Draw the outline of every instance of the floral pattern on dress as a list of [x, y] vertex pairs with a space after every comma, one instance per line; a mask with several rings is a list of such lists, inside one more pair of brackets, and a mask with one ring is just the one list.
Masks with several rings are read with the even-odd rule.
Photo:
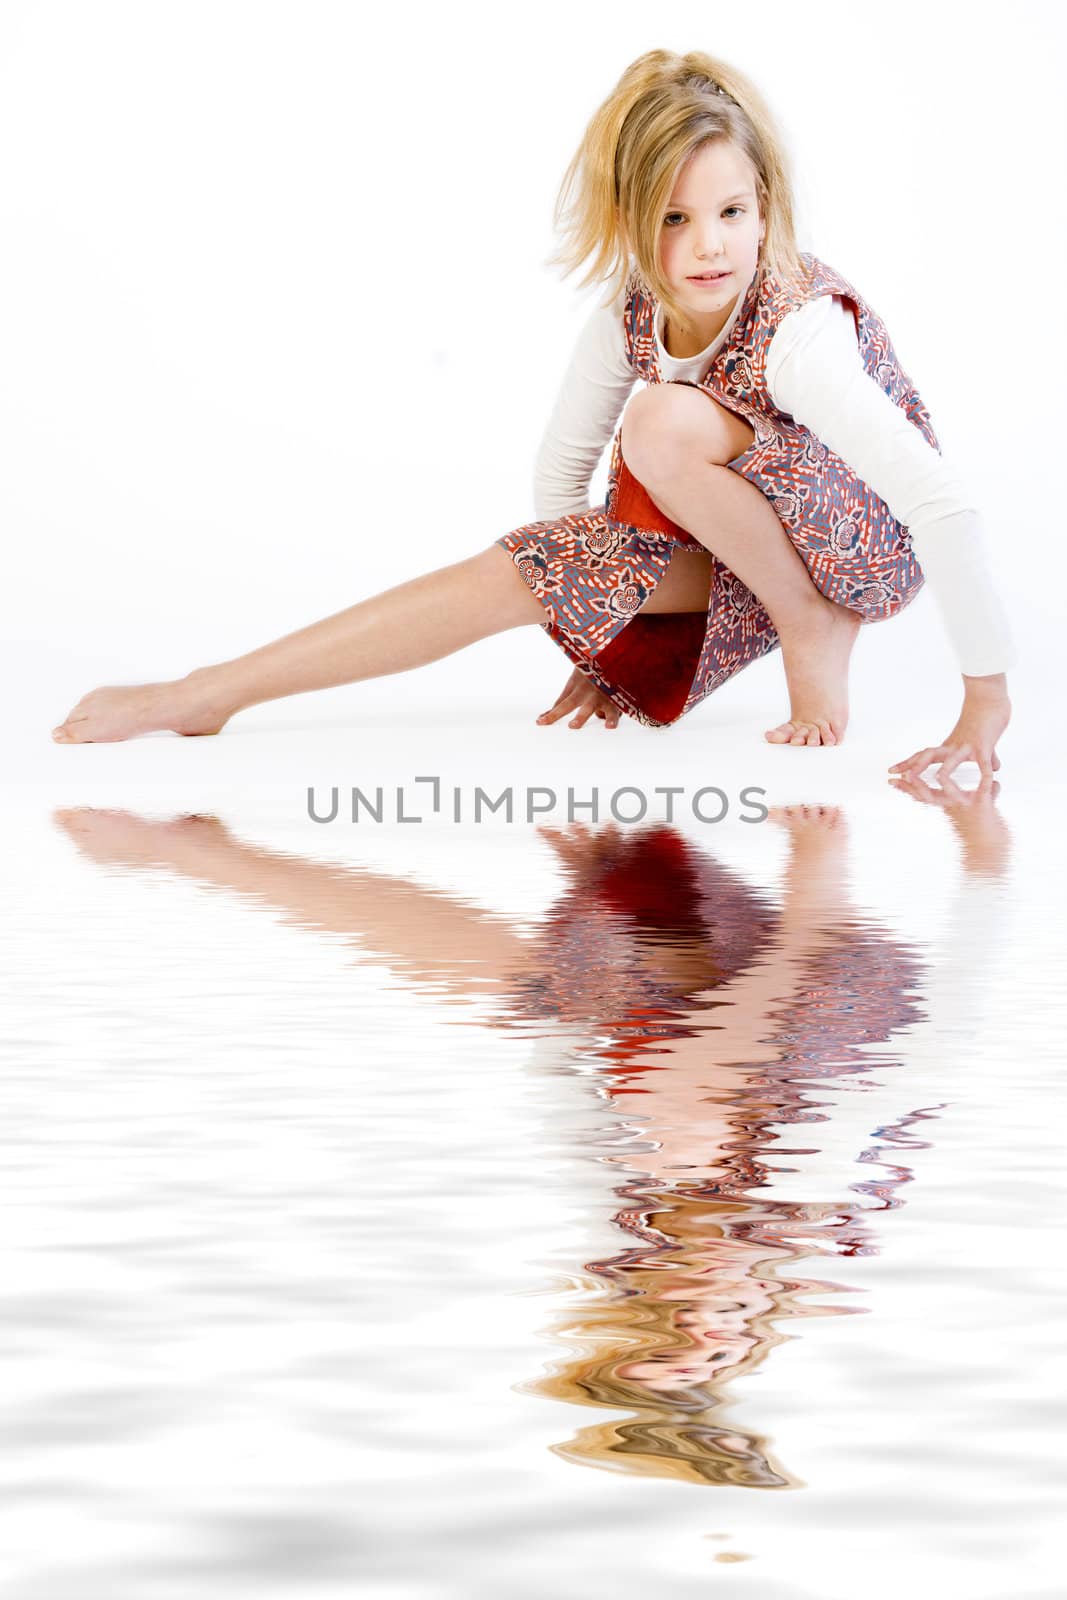
[[581, 533], [581, 541], [590, 558], [590, 564], [593, 568], [610, 563], [617, 554], [626, 547], [633, 535], [630, 529], [611, 522], [606, 518], [600, 518], [593, 526]]
[[649, 587], [642, 583], [634, 572], [628, 568], [620, 572], [618, 585], [605, 595], [594, 600], [594, 607], [613, 617], [629, 618], [636, 615], [648, 598], [650, 591]]
[[561, 566], [553, 557], [543, 543], [532, 543], [524, 547], [515, 560], [515, 564], [527, 585], [538, 598], [560, 590], [564, 580]]

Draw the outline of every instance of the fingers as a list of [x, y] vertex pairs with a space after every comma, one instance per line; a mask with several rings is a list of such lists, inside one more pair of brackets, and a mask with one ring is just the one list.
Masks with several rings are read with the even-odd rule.
[[552, 724], [573, 710], [579, 702], [580, 696], [576, 690], [565, 690], [550, 709], [542, 714], [536, 719], [539, 724]]
[[890, 766], [888, 770], [890, 774], [896, 774], [903, 777], [921, 777], [929, 763], [922, 758], [929, 752], [918, 751], [906, 758]]
[[606, 727], [611, 728], [618, 726], [620, 712], [614, 703], [598, 693], [594, 699], [592, 699], [577, 712], [568, 725], [572, 728], [579, 728], [585, 725], [591, 715], [595, 715], [604, 721]]
[[965, 747], [961, 750], [950, 752], [941, 763], [938, 769], [938, 779], [942, 783], [966, 760], [970, 759], [970, 750]]
[[978, 796], [985, 797], [1000, 788], [991, 774], [981, 777], [977, 786], [969, 790], [964, 789], [952, 778], [942, 778], [939, 792], [942, 799], [958, 806], [972, 806]]
[[920, 781], [928, 768], [939, 761], [937, 775], [939, 783], [945, 783], [960, 766], [971, 760], [979, 767], [980, 782], [990, 779], [1001, 764], [995, 750], [987, 756], [970, 743], [952, 746], [927, 747], [889, 768], [889, 776]]
[[957, 805], [968, 803], [970, 797], [958, 784], [953, 778], [940, 775], [941, 795], [942, 801]]
[[989, 757], [971, 744], [964, 744], [955, 748], [950, 748], [946, 757], [942, 762], [938, 770], [938, 778], [942, 785], [949, 780], [956, 769], [970, 760], [979, 767], [980, 782], [992, 779], [993, 771]]
[[897, 792], [909, 795], [918, 803], [931, 804], [951, 812], [958, 812], [990, 800], [995, 801], [1000, 791], [999, 781], [991, 777], [982, 777], [974, 790], [964, 790], [950, 777], [941, 779], [940, 787], [933, 787], [922, 778], [900, 773], [893, 784]]
[[576, 666], [572, 671], [563, 688], [551, 708], [536, 719], [539, 724], [556, 721], [580, 701], [584, 693], [589, 687], [589, 680]]
[[572, 717], [569, 726], [576, 729], [583, 727], [592, 715], [604, 721], [606, 727], [615, 728], [619, 725], [620, 708], [596, 687], [586, 674], [576, 667], [563, 690], [552, 706], [535, 719], [538, 725], [550, 725], [567, 716]]
[[898, 793], [910, 794], [918, 803], [941, 803], [944, 798], [943, 794], [929, 785], [922, 776], [916, 776], [908, 772], [894, 774], [894, 785]]
[[889, 772], [920, 778], [935, 759], [944, 755], [946, 747], [928, 747], [916, 752], [911, 756], [889, 768]]

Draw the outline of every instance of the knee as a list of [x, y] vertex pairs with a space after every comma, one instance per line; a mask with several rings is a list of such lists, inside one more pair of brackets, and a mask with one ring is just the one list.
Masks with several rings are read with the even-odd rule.
[[694, 461], [724, 464], [738, 454], [728, 429], [724, 411], [709, 394], [679, 383], [669, 382], [650, 385], [631, 396], [622, 419], [622, 454], [629, 471], [645, 486], [659, 482], [675, 481], [682, 470]]

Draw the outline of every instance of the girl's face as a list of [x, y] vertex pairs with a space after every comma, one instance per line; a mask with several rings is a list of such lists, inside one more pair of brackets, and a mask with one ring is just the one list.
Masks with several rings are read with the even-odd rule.
[[[746, 156], [731, 141], [718, 138], [700, 147], [681, 167], [662, 217], [660, 230], [661, 266], [674, 294], [698, 328], [710, 341], [725, 324], [739, 294], [744, 292], [757, 269], [759, 246], [766, 230], [759, 213], [754, 169]], [[714, 281], [699, 281], [698, 274], [718, 274]]]

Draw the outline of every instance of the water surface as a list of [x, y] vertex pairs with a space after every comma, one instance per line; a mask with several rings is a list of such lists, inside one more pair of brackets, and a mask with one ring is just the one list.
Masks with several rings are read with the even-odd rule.
[[903, 796], [891, 845], [859, 808], [779, 806], [759, 829], [691, 833], [672, 826], [437, 829], [413, 845], [402, 828], [346, 836], [229, 817], [81, 807], [27, 813], [18, 832], [4, 950], [10, 981], [4, 1048], [6, 1592], [11, 1596], [236, 1594], [436, 1597], [648, 1595], [889, 1596], [903, 1583], [972, 1596], [1055, 1593], [1052, 1533], [1062, 1503], [1063, 1281], [1052, 1236], [1064, 1203], [1054, 858], [996, 803], [918, 803]]

